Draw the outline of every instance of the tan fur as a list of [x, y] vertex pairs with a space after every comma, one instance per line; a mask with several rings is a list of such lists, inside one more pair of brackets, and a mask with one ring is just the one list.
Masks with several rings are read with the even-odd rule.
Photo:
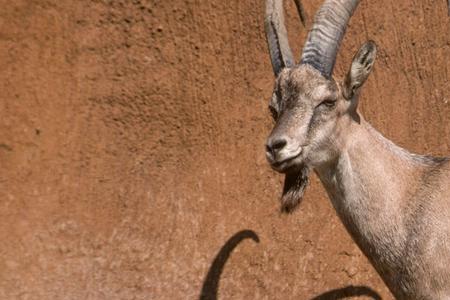
[[[279, 172], [293, 174], [304, 168], [314, 169], [322, 182], [340, 218], [355, 241], [374, 266], [397, 299], [450, 299], [450, 269], [447, 265], [450, 260], [450, 165], [447, 159], [433, 158], [412, 154], [390, 142], [368, 124], [357, 110], [359, 90], [371, 71], [376, 51], [373, 43], [369, 42], [363, 46], [355, 57], [346, 79], [339, 85], [332, 79], [327, 79], [309, 65], [301, 65], [282, 71], [277, 80], [271, 105], [276, 111], [276, 124], [267, 142], [267, 157], [273, 168]], [[284, 140], [286, 144], [280, 144], [279, 140]]]

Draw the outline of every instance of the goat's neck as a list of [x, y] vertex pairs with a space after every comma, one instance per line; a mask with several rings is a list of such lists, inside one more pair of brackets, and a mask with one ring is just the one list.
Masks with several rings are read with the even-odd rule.
[[423, 172], [427, 167], [426, 158], [411, 154], [397, 146], [385, 138], [361, 118], [361, 122], [353, 124], [349, 138], [333, 161], [315, 169], [324, 185], [339, 216], [350, 233], [362, 250], [380, 272], [390, 272], [389, 268], [390, 262], [385, 260], [396, 260], [401, 256], [404, 249], [406, 235], [405, 228], [407, 221], [404, 211]]

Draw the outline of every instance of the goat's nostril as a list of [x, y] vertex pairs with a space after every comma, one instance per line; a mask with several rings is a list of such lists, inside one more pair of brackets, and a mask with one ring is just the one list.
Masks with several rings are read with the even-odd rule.
[[287, 142], [286, 139], [282, 138], [278, 138], [269, 141], [266, 146], [266, 150], [271, 153], [274, 154], [279, 151], [286, 146]]
[[274, 150], [279, 150], [283, 148], [284, 148], [284, 147], [287, 143], [285, 139], [277, 139], [273, 141], [272, 140], [272, 144], [271, 148]]

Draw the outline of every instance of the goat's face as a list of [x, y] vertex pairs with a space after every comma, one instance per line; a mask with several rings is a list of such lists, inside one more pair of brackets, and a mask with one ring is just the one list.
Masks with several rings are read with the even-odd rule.
[[[281, 201], [283, 211], [292, 211], [300, 201], [308, 181], [309, 167], [318, 167], [336, 157], [345, 138], [348, 120], [359, 120], [356, 112], [358, 91], [367, 78], [372, 68], [376, 52], [375, 44], [370, 41], [364, 44], [355, 56], [347, 76], [342, 84], [338, 85], [332, 77], [336, 56], [348, 22], [360, 0], [326, 0], [317, 13], [303, 49], [301, 60], [296, 64], [289, 45], [285, 26], [284, 25], [283, 0], [266, 0], [265, 29], [273, 70], [277, 78], [273, 95], [269, 105], [276, 123], [266, 143], [266, 153], [268, 161], [275, 170], [287, 174]], [[295, 1], [303, 21], [302, 7], [300, 2]]]
[[269, 108], [276, 123], [266, 143], [266, 157], [274, 170], [285, 173], [297, 170], [304, 166], [314, 166], [329, 160], [333, 154], [335, 132], [340, 118], [348, 108], [349, 102], [344, 100], [334, 79], [327, 79], [309, 65], [301, 65], [293, 68], [285, 68], [279, 75], [276, 81], [274, 91], [269, 104]]
[[336, 159], [346, 141], [350, 122], [359, 121], [357, 112], [358, 96], [360, 89], [370, 74], [376, 54], [376, 45], [370, 41], [363, 45], [354, 58], [349, 71], [344, 81], [339, 86], [331, 76], [329, 80], [310, 65], [302, 64], [289, 68], [284, 68], [277, 77], [273, 94], [269, 104], [269, 108], [276, 123], [266, 143], [266, 156], [273, 169], [282, 173], [286, 173], [286, 177], [282, 200], [282, 209], [289, 212], [298, 205], [307, 184], [309, 169], [323, 165]]

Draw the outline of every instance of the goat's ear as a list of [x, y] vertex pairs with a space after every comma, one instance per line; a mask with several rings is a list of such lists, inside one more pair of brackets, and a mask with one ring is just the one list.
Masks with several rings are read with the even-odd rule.
[[354, 57], [349, 71], [348, 72], [345, 80], [343, 86], [343, 93], [344, 97], [348, 100], [352, 100], [354, 96], [358, 94], [359, 89], [364, 83], [370, 74], [375, 61], [377, 49], [376, 48], [376, 44], [372, 41], [368, 41], [362, 45], [360, 49]]

